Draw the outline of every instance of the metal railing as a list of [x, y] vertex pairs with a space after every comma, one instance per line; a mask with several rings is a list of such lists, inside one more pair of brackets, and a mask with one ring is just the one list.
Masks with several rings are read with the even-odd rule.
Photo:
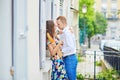
[[[106, 48], [105, 51], [98, 51], [88, 50], [81, 54], [81, 59], [83, 59], [83, 61], [81, 62], [79, 62], [78, 67], [78, 72], [84, 76], [85, 80], [91, 80], [89, 79], [99, 80], [97, 77], [97, 75], [101, 72], [105, 70], [103, 69], [113, 69], [117, 71], [119, 75], [117, 76], [120, 77], [120, 72], [119, 74], [120, 70], [120, 52], [111, 50], [109, 52]], [[99, 65], [100, 64], [102, 65]]]

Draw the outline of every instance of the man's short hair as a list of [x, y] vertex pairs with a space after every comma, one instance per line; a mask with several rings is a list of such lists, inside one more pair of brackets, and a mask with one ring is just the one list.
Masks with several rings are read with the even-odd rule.
[[58, 16], [56, 20], [60, 20], [63, 24], [67, 24], [67, 21], [65, 17], [63, 16], [59, 16], [59, 18]]

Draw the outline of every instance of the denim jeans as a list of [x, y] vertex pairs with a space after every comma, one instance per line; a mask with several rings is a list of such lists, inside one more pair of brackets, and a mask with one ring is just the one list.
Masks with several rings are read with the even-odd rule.
[[68, 56], [63, 58], [65, 65], [66, 70], [69, 80], [76, 80], [76, 74], [77, 62], [78, 64], [77, 58], [75, 54]]

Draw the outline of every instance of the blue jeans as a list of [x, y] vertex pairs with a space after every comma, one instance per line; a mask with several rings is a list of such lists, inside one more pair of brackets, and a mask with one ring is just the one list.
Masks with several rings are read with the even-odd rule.
[[68, 56], [63, 58], [63, 62], [64, 60], [66, 70], [69, 80], [76, 80], [76, 74], [77, 62], [78, 64], [77, 58], [75, 54]]

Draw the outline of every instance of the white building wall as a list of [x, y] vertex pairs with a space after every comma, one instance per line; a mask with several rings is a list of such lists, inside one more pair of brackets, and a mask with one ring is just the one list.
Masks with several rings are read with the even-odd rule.
[[[48, 8], [51, 8], [51, 1], [43, 0], [41, 0], [40, 5], [41, 6], [39, 9], [39, 0], [28, 0], [28, 13], [27, 11], [28, 16], [27, 21], [28, 19], [28, 44], [27, 42], [28, 46], [28, 71], [27, 69], [28, 73], [27, 72], [28, 76], [28, 80], [50, 80], [50, 75], [51, 65], [51, 61], [49, 60], [47, 60], [46, 55], [46, 45], [45, 47], [46, 43], [45, 44], [46, 40], [46, 20], [50, 20], [51, 18], [51, 9]], [[40, 25], [39, 22], [39, 16], [40, 18]], [[40, 13], [39, 15], [39, 10], [41, 10]], [[39, 32], [40, 30], [40, 34], [39, 36]], [[40, 43], [39, 41], [40, 38]]]
[[70, 26], [73, 28], [76, 40], [77, 53], [79, 53], [80, 46], [79, 43], [79, 27], [78, 24], [79, 26], [78, 22], [79, 18], [79, 14], [78, 9], [79, 5], [78, 1], [79, 2], [78, 0], [71, 0], [70, 5], [70, 24], [71, 22]]
[[71, 4], [70, 0], [66, 1], [64, 0], [64, 4], [63, 11], [64, 9], [63, 13], [65, 14], [62, 14], [66, 17], [67, 21], [67, 23], [70, 27], [71, 25], [71, 21], [72, 17], [71, 14], [72, 16], [70, 9], [70, 4]]
[[11, 0], [0, 0], [0, 80], [12, 80], [12, 76], [10, 74], [10, 68], [12, 65], [12, 46], [11, 41], [12, 43], [12, 39], [11, 35], [12, 37], [11, 33], [12, 35], [11, 28], [12, 30], [12, 26], [11, 17], [12, 19], [11, 14]]
[[28, 25], [28, 36], [27, 34], [28, 38], [28, 44], [27, 42], [28, 46], [28, 53], [27, 68], [27, 72], [28, 80], [43, 80], [42, 73], [41, 69], [40, 71], [40, 66], [39, 57], [40, 59], [39, 54], [39, 0], [28, 0], [27, 8], [27, 12], [28, 16], [27, 15], [28, 19], [27, 17]]
[[27, 78], [27, 28], [26, 30], [27, 26], [27, 8], [26, 4], [27, 6], [26, 0], [14, 0], [14, 5], [13, 3], [14, 7], [14, 56], [13, 54], [14, 58], [13, 56], [14, 66], [13, 65], [14, 69], [14, 79], [17, 80], [26, 80]]

